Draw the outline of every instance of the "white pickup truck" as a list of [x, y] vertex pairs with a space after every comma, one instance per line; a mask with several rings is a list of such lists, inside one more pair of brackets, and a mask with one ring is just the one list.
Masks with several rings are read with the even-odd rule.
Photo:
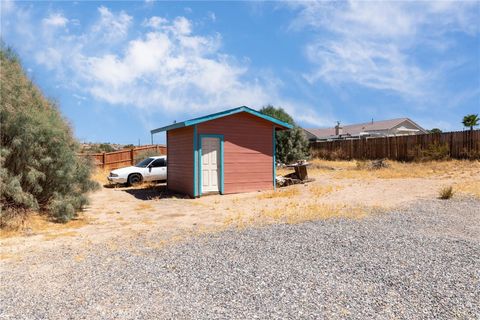
[[154, 157], [150, 157], [145, 159], [133, 166], [112, 170], [108, 176], [108, 180], [112, 183], [116, 183], [121, 184], [126, 183], [129, 185], [134, 185], [144, 181], [161, 181], [167, 179], [167, 156], [156, 156]]

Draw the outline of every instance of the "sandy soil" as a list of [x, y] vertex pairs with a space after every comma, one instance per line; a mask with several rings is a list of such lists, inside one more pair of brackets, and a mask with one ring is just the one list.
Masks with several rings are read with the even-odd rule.
[[386, 169], [392, 172], [375, 173], [355, 170], [350, 164], [342, 164], [335, 168], [312, 168], [309, 175], [316, 181], [301, 185], [280, 188], [275, 192], [269, 191], [230, 195], [213, 195], [195, 199], [190, 199], [167, 192], [165, 184], [132, 188], [104, 188], [91, 195], [91, 205], [80, 215], [80, 219], [65, 225], [51, 224], [43, 224], [41, 228], [27, 228], [23, 234], [5, 237], [0, 240], [1, 249], [0, 258], [7, 259], [11, 258], [20, 259], [30, 252], [62, 246], [68, 246], [74, 248], [86, 248], [97, 243], [109, 242], [113, 246], [123, 239], [140, 236], [158, 240], [156, 244], [188, 234], [221, 230], [241, 221], [257, 221], [262, 215], [275, 218], [287, 211], [297, 210], [297, 214], [307, 210], [313, 211], [333, 207], [348, 210], [362, 207], [361, 214], [377, 208], [391, 208], [421, 199], [431, 199], [437, 197], [440, 188], [448, 185], [461, 186], [473, 181], [477, 183], [480, 179], [479, 163], [465, 163], [455, 169], [442, 170], [420, 175], [407, 168]]

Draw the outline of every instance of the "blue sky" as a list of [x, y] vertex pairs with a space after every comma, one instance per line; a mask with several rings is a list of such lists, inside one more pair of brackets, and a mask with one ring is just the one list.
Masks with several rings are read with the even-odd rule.
[[[29, 75], [41, 88], [46, 95], [58, 103], [62, 112], [71, 124], [78, 139], [82, 141], [129, 143], [150, 143], [150, 129], [228, 108], [246, 105], [257, 109], [268, 104], [284, 107], [302, 126], [311, 128], [333, 126], [337, 120], [345, 124], [400, 117], [409, 117], [428, 129], [438, 127], [444, 130], [462, 130], [461, 119], [465, 114], [480, 113], [480, 1], [394, 2], [165, 2], [153, 1], [123, 2], [25, 2], [1, 1], [1, 35], [4, 42], [15, 49]], [[164, 136], [157, 136], [155, 142], [163, 142]]]

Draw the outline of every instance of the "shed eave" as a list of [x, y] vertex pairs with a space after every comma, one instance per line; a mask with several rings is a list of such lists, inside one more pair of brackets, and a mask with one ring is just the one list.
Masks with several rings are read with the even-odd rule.
[[290, 129], [294, 127], [292, 125], [272, 117], [261, 113], [257, 111], [245, 106], [241, 106], [236, 108], [227, 110], [220, 112], [196, 118], [182, 122], [162, 127], [157, 129], [151, 130], [151, 134], [158, 133], [163, 131], [167, 131], [184, 127], [195, 125], [204, 122], [209, 121], [223, 117], [231, 115], [242, 112], [246, 112], [253, 115], [273, 123], [280, 129]]

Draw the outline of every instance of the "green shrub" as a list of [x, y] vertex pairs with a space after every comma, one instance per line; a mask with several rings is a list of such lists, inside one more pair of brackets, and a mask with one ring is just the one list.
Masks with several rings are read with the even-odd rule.
[[292, 117], [282, 108], [276, 108], [272, 106], [266, 106], [261, 109], [260, 112], [295, 126], [292, 129], [283, 131], [276, 131], [276, 158], [277, 162], [283, 163], [287, 164], [293, 162], [306, 159], [309, 155], [309, 143], [304, 132], [300, 127], [296, 125]]
[[449, 199], [453, 196], [454, 192], [453, 191], [453, 187], [451, 186], [446, 186], [448, 187], [443, 187], [439, 192], [439, 199], [441, 199], [445, 200]]
[[0, 114], [1, 134], [0, 157], [0, 198], [1, 202], [0, 225], [4, 226], [11, 217], [35, 210], [39, 210], [48, 214], [58, 221], [64, 222], [69, 220], [75, 216], [76, 211], [81, 209], [87, 202], [86, 193], [96, 188], [97, 184], [90, 180], [91, 167], [87, 160], [77, 157], [76, 152], [79, 146], [73, 137], [72, 131], [54, 103], [46, 99], [39, 90], [27, 77], [14, 53], [9, 49], [2, 47], [0, 52], [1, 72], [1, 101]]

